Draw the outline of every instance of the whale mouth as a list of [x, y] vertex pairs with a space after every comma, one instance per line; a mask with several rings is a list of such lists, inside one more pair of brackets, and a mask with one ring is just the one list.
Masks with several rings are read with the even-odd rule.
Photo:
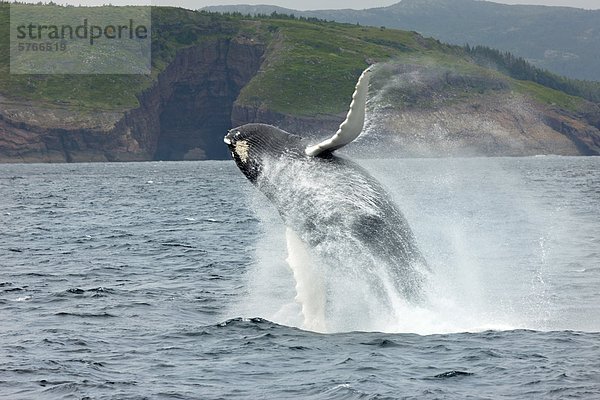
[[231, 131], [228, 131], [223, 140], [224, 140], [225, 144], [230, 145], [232, 145], [234, 141], [234, 132], [230, 130]]
[[236, 138], [242, 133], [238, 130], [236, 129], [232, 129], [228, 131], [223, 140], [226, 145], [231, 146], [235, 144]]

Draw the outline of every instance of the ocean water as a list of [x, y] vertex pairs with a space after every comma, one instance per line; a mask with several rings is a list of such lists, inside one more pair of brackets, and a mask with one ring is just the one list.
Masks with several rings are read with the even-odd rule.
[[346, 325], [363, 327], [363, 331], [307, 331], [291, 264], [301, 265], [276, 212], [230, 162], [31, 165], [0, 165], [0, 399], [286, 399], [395, 399], [600, 398], [600, 158], [534, 157], [530, 158], [369, 160], [359, 162], [386, 187], [408, 220], [432, 272], [426, 291], [427, 302], [421, 306], [399, 305], [386, 326], [371, 326], [368, 315], [355, 314]]

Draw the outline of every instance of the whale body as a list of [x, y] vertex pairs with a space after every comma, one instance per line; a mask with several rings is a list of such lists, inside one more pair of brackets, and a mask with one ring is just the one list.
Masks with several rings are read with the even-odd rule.
[[428, 268], [406, 219], [379, 183], [359, 165], [347, 159], [334, 155], [334, 151], [355, 139], [363, 128], [365, 103], [371, 69], [367, 69], [358, 81], [348, 115], [335, 135], [315, 145], [302, 136], [286, 132], [274, 126], [256, 123], [248, 124], [230, 130], [224, 139], [239, 169], [273, 204], [281, 216], [286, 227], [302, 242], [312, 258], [320, 275], [326, 277], [325, 282], [344, 279], [349, 283], [336, 288], [348, 303], [333, 305], [329, 311], [326, 299], [323, 314], [342, 314], [345, 306], [368, 314], [382, 311], [361, 307], [363, 293], [378, 296], [381, 300], [378, 304], [393, 310], [398, 302], [419, 303], [422, 299], [422, 288]]

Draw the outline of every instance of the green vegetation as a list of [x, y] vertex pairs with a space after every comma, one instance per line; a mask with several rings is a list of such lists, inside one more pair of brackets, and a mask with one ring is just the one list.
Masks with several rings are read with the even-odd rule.
[[[356, 79], [368, 65], [367, 59], [381, 61], [395, 57], [401, 57], [403, 53], [425, 50], [415, 42], [415, 34], [399, 31], [381, 31], [377, 28], [358, 28], [354, 26], [331, 23], [272, 19], [265, 22], [273, 35], [273, 44], [270, 51], [271, 61], [266, 67], [264, 72], [251, 81], [241, 94], [240, 101], [245, 104], [267, 107], [281, 112], [299, 115], [332, 114], [343, 112], [347, 107]], [[372, 42], [384, 40], [401, 44], [403, 49], [394, 48]]]
[[79, 111], [120, 110], [132, 108], [139, 105], [137, 97], [143, 90], [151, 86], [159, 74], [173, 58], [179, 49], [219, 36], [232, 37], [239, 31], [239, 22], [232, 22], [232, 18], [215, 15], [208, 16], [204, 14], [187, 10], [161, 7], [152, 9], [152, 71], [151, 75], [89, 74], [66, 74], [62, 75], [54, 74], [45, 75], [39, 74], [30, 74], [24, 75], [10, 74], [9, 21], [9, 3], [0, 3], [0, 93], [11, 98], [28, 101], [43, 102], [47, 107], [55, 104], [72, 106]]
[[[455, 97], [481, 93], [492, 88], [513, 89], [530, 95], [542, 102], [576, 109], [582, 100], [553, 89], [561, 89], [573, 95], [596, 101], [600, 98], [600, 88], [592, 87], [538, 70], [520, 61], [514, 65], [505, 62], [495, 71], [483, 66], [487, 63], [498, 63], [498, 55], [492, 52], [445, 45], [434, 39], [426, 39], [413, 32], [329, 22], [312, 18], [296, 18], [279, 14], [250, 16], [237, 13], [220, 14], [166, 7], [152, 7], [152, 74], [146, 75], [9, 75], [8, 19], [9, 9], [8, 3], [0, 3], [0, 93], [7, 98], [39, 102], [49, 106], [55, 105], [68, 106], [80, 112], [101, 110], [124, 110], [137, 106], [140, 93], [154, 83], [158, 75], [173, 59], [178, 50], [208, 41], [242, 36], [267, 45], [266, 60], [260, 73], [243, 89], [239, 99], [241, 104], [266, 108], [277, 112], [297, 115], [340, 114], [346, 109], [356, 79], [368, 63], [396, 59], [404, 63], [419, 65], [431, 65], [471, 77], [464, 82], [453, 75], [440, 90], [446, 90], [456, 83]], [[418, 104], [419, 94], [414, 92], [412, 97], [402, 96], [405, 102]], [[515, 73], [515, 65], [525, 71], [534, 72], [532, 76]], [[509, 56], [502, 53], [500, 61]]]
[[574, 111], [578, 111], [584, 103], [583, 99], [580, 97], [572, 96], [557, 90], [551, 89], [531, 81], [520, 81], [518, 80], [513, 82], [512, 88], [516, 91], [530, 96], [543, 104], [555, 105], [567, 110]]
[[503, 52], [483, 46], [478, 46], [472, 47], [465, 45], [465, 50], [473, 59], [477, 64], [498, 69], [505, 74], [517, 80], [534, 82], [546, 87], [569, 94], [569, 95], [581, 97], [593, 102], [600, 103], [600, 82], [575, 80], [562, 77], [545, 70], [533, 66], [520, 57], [516, 57], [508, 52]]
[[260, 74], [243, 92], [241, 99], [248, 104], [260, 104], [282, 112], [310, 115], [318, 113], [339, 113], [345, 108], [356, 78], [367, 65], [367, 59], [384, 60], [412, 51], [422, 51], [426, 48], [421, 44], [417, 44], [414, 33], [356, 26], [280, 15], [249, 17], [236, 14], [226, 15], [165, 7], [152, 8], [152, 75], [9, 75], [9, 49], [8, 45], [9, 25], [9, 4], [0, 3], [0, 37], [4, 38], [0, 51], [0, 92], [12, 98], [55, 104], [76, 106], [79, 110], [115, 109], [120, 110], [138, 106], [137, 95], [152, 84], [156, 77], [171, 61], [179, 49], [217, 38], [231, 38], [241, 34], [255, 38], [270, 46], [270, 62], [264, 74]]

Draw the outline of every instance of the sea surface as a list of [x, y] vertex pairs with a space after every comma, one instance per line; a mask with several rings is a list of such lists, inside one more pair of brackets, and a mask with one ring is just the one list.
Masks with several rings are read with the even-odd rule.
[[[107, 164], [0, 165], [0, 399], [503, 399], [600, 399], [600, 158], [534, 157], [512, 158], [365, 160], [359, 162], [385, 186], [407, 219], [432, 270], [424, 306], [402, 305], [388, 325], [371, 332], [313, 332], [303, 329], [302, 307], [296, 300], [296, 282], [288, 264], [285, 231], [277, 213], [230, 162], [172, 162]], [[356, 314], [348, 325], [369, 326], [368, 315]]]

